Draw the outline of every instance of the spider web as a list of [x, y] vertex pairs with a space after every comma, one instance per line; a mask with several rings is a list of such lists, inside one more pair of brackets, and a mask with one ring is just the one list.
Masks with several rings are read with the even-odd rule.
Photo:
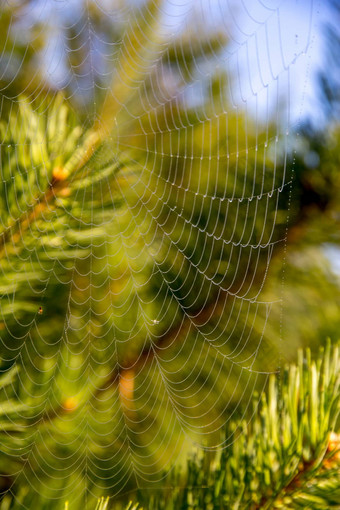
[[[43, 1], [4, 4], [1, 16], [8, 29], [1, 56], [3, 117], [1, 155], [2, 188], [1, 205], [1, 354], [3, 371], [18, 370], [4, 390], [8, 399], [18, 402], [19, 427], [14, 425], [11, 408], [3, 413], [14, 427], [8, 427], [4, 447], [10, 491], [20, 499], [16, 487], [28, 482], [32, 492], [20, 500], [27, 509], [42, 498], [53, 502], [82, 500], [157, 484], [174, 464], [184, 459], [192, 447], [211, 449], [228, 447], [238, 433], [238, 425], [251, 418], [250, 404], [255, 390], [262, 392], [269, 374], [280, 369], [280, 349], [271, 344], [271, 334], [281, 312], [281, 287], [274, 296], [265, 292], [273, 256], [283, 261], [292, 179], [294, 129], [302, 112], [303, 88], [297, 87], [296, 69], [307, 65], [315, 8], [312, 2], [250, 2], [169, 0], [141, 2], [105, 1]], [[236, 423], [234, 437], [224, 437], [224, 426], [229, 419]]]

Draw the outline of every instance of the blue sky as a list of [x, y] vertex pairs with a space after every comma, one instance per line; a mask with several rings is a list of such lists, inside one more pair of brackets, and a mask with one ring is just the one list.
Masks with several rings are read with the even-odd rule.
[[[186, 30], [225, 30], [230, 42], [219, 64], [223, 65], [235, 76], [231, 92], [233, 101], [240, 106], [246, 106], [248, 113], [254, 112], [257, 104], [258, 115], [267, 116], [267, 100], [272, 112], [276, 110], [278, 89], [282, 103], [287, 100], [287, 80], [290, 80], [290, 125], [307, 116], [312, 116], [318, 122], [318, 109], [320, 105], [317, 100], [316, 76], [318, 71], [324, 64], [323, 24], [330, 19], [327, 2], [316, 4], [316, 0], [183, 0], [165, 0], [162, 6], [164, 35], [169, 39]], [[18, 25], [29, 27], [33, 19], [41, 23], [41, 31], [48, 25], [49, 35], [48, 44], [41, 53], [40, 58], [43, 64], [47, 78], [51, 84], [62, 87], [71, 80], [65, 58], [62, 31], [63, 27], [75, 24], [90, 3], [83, 0], [38, 0], [30, 4]], [[106, 16], [110, 16], [113, 23], [119, 23], [128, 17], [127, 2], [116, 0], [101, 0], [97, 4]], [[105, 54], [107, 47], [96, 38], [92, 38], [92, 50], [98, 54]], [[105, 68], [100, 68], [100, 59], [96, 59], [98, 74], [105, 73]]]

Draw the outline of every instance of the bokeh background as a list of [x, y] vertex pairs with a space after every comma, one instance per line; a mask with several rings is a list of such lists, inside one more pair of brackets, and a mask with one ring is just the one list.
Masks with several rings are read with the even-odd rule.
[[10, 1], [2, 3], [0, 20], [1, 152], [1, 361], [8, 382], [0, 389], [11, 406], [3, 407], [4, 447], [0, 454], [0, 476], [3, 492], [10, 491], [28, 508], [39, 502], [77, 501], [159, 483], [167, 469], [197, 447], [214, 448], [228, 445], [222, 431], [227, 420], [247, 417], [253, 392], [265, 389], [269, 373], [296, 359], [299, 347], [310, 347], [314, 352], [329, 338], [338, 339], [340, 318], [340, 284], [339, 61], [340, 9], [336, 2], [244, 2], [90, 1]]

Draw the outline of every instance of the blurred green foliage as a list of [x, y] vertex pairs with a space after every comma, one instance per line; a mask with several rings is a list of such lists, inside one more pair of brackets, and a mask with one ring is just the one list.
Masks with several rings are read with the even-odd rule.
[[[219, 472], [220, 480], [209, 493], [210, 500], [188, 489], [175, 495], [169, 507], [191, 508], [225, 504], [244, 504], [258, 494], [270, 501], [294, 479], [300, 462], [320, 464], [335, 414], [332, 403], [337, 391], [337, 363], [333, 361], [332, 376], [328, 376], [329, 350], [323, 364], [294, 367], [284, 374], [282, 395], [271, 378], [268, 401], [264, 396], [256, 418], [246, 425], [252, 413], [248, 407], [252, 389], [260, 393], [283, 357], [293, 362], [299, 347], [310, 345], [315, 352], [326, 337], [336, 338], [340, 327], [340, 284], [330, 262], [326, 263], [326, 246], [339, 244], [339, 127], [332, 125], [323, 136], [307, 129], [299, 134], [294, 160], [285, 161], [285, 130], [274, 122], [262, 127], [241, 110], [231, 109], [227, 92], [232, 77], [220, 70], [202, 77], [204, 92], [199, 103], [189, 104], [190, 86], [197, 82], [197, 63], [210, 60], [229, 44], [223, 34], [188, 34], [159, 55], [161, 2], [149, 1], [143, 10], [133, 10], [129, 31], [120, 26], [112, 28], [91, 1], [89, 14], [93, 28], [114, 41], [125, 35], [107, 97], [92, 90], [90, 110], [78, 107], [84, 99], [66, 100], [75, 91], [71, 83], [64, 94], [56, 94], [38, 72], [35, 57], [45, 38], [42, 25], [33, 43], [18, 43], [9, 27], [28, 3], [4, 8], [0, 26], [10, 34], [3, 49], [6, 56], [12, 47], [23, 66], [3, 75], [4, 105], [1, 126], [1, 168], [3, 184], [0, 199], [1, 220], [0, 261], [2, 367], [9, 408], [4, 407], [4, 423], [14, 415], [12, 428], [8, 428], [0, 469], [4, 492], [9, 490], [28, 507], [60, 507], [60, 501], [69, 500], [70, 508], [81, 504], [85, 496], [91, 499], [159, 481], [191, 439], [209, 446], [220, 442], [220, 432], [231, 415], [237, 424], [227, 431], [238, 438], [220, 457], [221, 467], [205, 474], [210, 481]], [[71, 68], [81, 68], [89, 51], [76, 24], [70, 30]], [[204, 460], [190, 463], [185, 485], [202, 484]], [[282, 421], [285, 425], [281, 442], [273, 423]], [[164, 508], [165, 500], [150, 499], [150, 508]], [[291, 227], [285, 242], [288, 205]], [[94, 110], [95, 99], [103, 103], [102, 109]], [[296, 173], [291, 186], [288, 168]], [[315, 489], [320, 502], [322, 484]], [[329, 395], [322, 385], [328, 379]], [[328, 412], [333, 420], [323, 419]]]
[[[186, 471], [176, 469], [166, 476], [156, 489], [138, 490], [135, 495], [127, 493], [117, 501], [100, 498], [95, 510], [105, 510], [109, 508], [132, 510], [143, 509], [153, 510], [176, 509], [216, 510], [224, 508], [243, 509], [326, 509], [339, 507], [340, 495], [339, 463], [340, 457], [340, 434], [333, 431], [337, 424], [340, 410], [339, 345], [332, 346], [329, 341], [325, 349], [321, 349], [319, 354], [314, 361], [310, 352], [299, 351], [298, 362], [285, 367], [280, 377], [271, 375], [268, 390], [260, 395], [254, 394], [252, 405], [252, 420], [243, 420], [241, 431], [235, 422], [228, 421], [224, 435], [230, 447], [214, 453], [199, 451], [189, 459]], [[21, 508], [29, 502], [29, 495], [22, 490], [13, 506], [8, 494], [0, 504], [1, 510]], [[63, 508], [59, 501], [40, 501], [37, 507], [42, 510], [46, 508]], [[71, 510], [77, 506], [67, 503], [64, 510]], [[125, 501], [131, 498], [135, 501], [126, 505]]]

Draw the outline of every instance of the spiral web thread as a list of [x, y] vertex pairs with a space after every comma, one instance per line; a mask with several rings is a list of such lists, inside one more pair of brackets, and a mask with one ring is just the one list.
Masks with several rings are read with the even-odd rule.
[[[273, 256], [283, 259], [292, 170], [291, 137], [303, 100], [295, 77], [296, 69], [306, 65], [315, 11], [314, 2], [252, 2], [168, 0], [143, 2], [101, 1], [43, 1], [21, 4], [9, 2], [3, 7], [3, 18], [8, 20], [8, 31], [2, 54], [2, 111], [12, 119], [1, 131], [2, 206], [1, 275], [1, 336], [3, 371], [18, 369], [4, 390], [19, 403], [20, 431], [8, 429], [5, 452], [10, 460], [9, 482], [12, 493], [22, 480], [29, 483], [34, 498], [62, 501], [101, 495], [113, 496], [136, 486], [142, 488], [156, 482], [195, 445], [204, 448], [226, 448], [240, 432], [241, 421], [251, 419], [250, 402], [255, 388], [260, 392], [279, 363], [267, 333], [272, 309], [281, 308], [279, 288], [275, 296], [265, 291]], [[235, 435], [226, 438], [223, 432], [226, 421], [235, 421]], [[80, 126], [72, 111], [83, 111]], [[21, 54], [14, 52], [17, 44], [27, 47]], [[31, 67], [25, 67], [30, 51]]]

